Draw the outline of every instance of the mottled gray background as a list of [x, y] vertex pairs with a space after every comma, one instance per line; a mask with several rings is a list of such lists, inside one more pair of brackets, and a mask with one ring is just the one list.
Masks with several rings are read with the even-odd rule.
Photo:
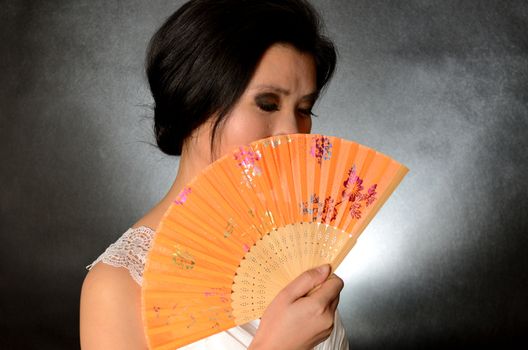
[[[348, 138], [378, 149], [410, 167], [410, 172], [369, 226], [337, 272], [346, 281], [339, 307], [353, 349], [490, 344], [503, 347], [516, 338], [528, 344], [522, 332], [528, 330], [527, 176], [528, 168], [528, 1], [378, 1], [314, 0], [340, 53], [339, 69], [327, 92], [316, 106], [315, 132]], [[166, 193], [176, 173], [178, 159], [164, 156], [152, 145], [150, 99], [142, 66], [148, 39], [167, 16], [179, 6], [182, 1], [0, 1], [0, 230], [1, 234], [0, 269], [0, 346], [4, 349], [78, 349], [78, 306], [80, 289], [87, 265]]]

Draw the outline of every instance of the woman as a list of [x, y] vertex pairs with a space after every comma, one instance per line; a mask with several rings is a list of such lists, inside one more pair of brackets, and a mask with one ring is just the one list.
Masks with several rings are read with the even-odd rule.
[[[154, 128], [158, 146], [164, 153], [181, 156], [177, 177], [165, 197], [92, 264], [83, 285], [81, 297], [81, 344], [83, 349], [145, 349], [146, 341], [141, 321], [140, 301], [142, 274], [146, 255], [156, 228], [172, 201], [187, 183], [209, 164], [234, 148], [268, 136], [292, 133], [310, 133], [313, 105], [335, 70], [336, 53], [332, 43], [319, 34], [319, 22], [315, 10], [305, 0], [191, 0], [171, 15], [152, 38], [147, 57], [146, 70], [155, 105], [154, 114]], [[317, 349], [349, 349], [344, 330], [336, 310], [343, 281], [329, 272], [329, 266], [325, 264], [320, 271], [313, 269], [302, 274], [279, 293], [268, 307], [261, 319], [217, 334], [185, 347], [191, 349], [310, 349], [317, 345]], [[318, 290], [306, 297], [307, 292], [318, 286]]]

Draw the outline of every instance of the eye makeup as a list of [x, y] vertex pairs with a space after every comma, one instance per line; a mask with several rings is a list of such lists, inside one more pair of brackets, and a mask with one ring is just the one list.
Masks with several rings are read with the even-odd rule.
[[267, 112], [276, 111], [278, 110], [278, 104], [280, 100], [279, 96], [273, 93], [261, 93], [263, 94], [258, 94], [255, 98], [255, 102], [258, 107], [262, 110]]
[[[258, 107], [260, 109], [265, 112], [273, 112], [279, 110], [280, 96], [274, 93], [262, 93], [255, 96], [255, 103]], [[299, 108], [298, 111], [303, 115], [308, 117], [313, 116], [318, 117], [312, 111], [312, 105], [308, 108]], [[312, 96], [307, 100], [311, 102]]]

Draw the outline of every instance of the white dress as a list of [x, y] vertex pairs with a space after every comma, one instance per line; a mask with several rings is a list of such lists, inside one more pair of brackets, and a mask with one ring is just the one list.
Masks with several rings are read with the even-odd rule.
[[[142, 284], [142, 275], [145, 264], [147, 252], [151, 246], [155, 231], [145, 226], [141, 226], [136, 228], [129, 228], [116, 242], [112, 244], [91, 264], [86, 267], [90, 270], [96, 263], [101, 262], [108, 264], [115, 267], [124, 267], [128, 269], [132, 278], [140, 285]], [[211, 349], [220, 350], [238, 350], [247, 349], [251, 342], [261, 321], [258, 319], [247, 323], [234, 327], [200, 340], [181, 348], [185, 350], [207, 350]], [[333, 330], [330, 336], [323, 342], [314, 347], [313, 350], [348, 350], [349, 346], [344, 327], [341, 321], [338, 311], [336, 310]]]

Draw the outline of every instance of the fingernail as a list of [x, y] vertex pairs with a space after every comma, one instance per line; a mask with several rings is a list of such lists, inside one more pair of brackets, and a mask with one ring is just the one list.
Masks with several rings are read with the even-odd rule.
[[328, 273], [329, 268], [330, 268], [329, 264], [324, 264], [326, 265], [323, 265], [317, 268], [317, 271], [321, 274], [323, 275]]

